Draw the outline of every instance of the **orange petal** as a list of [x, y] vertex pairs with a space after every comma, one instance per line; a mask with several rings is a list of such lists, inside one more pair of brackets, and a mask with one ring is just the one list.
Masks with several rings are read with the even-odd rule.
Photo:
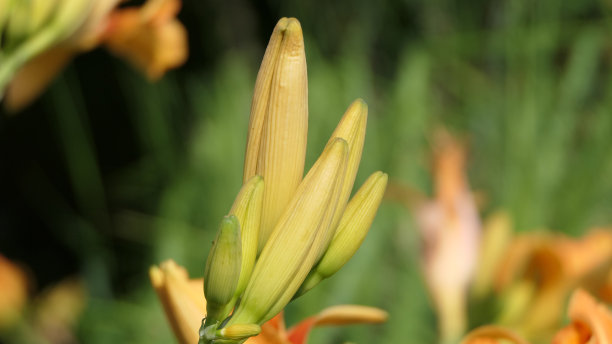
[[144, 71], [150, 80], [158, 79], [169, 69], [177, 67], [183, 64], [187, 57], [187, 34], [183, 25], [174, 17], [180, 7], [180, 0], [149, 0], [143, 7], [122, 9], [114, 11], [109, 18], [107, 30], [103, 38], [103, 43], [111, 52], [128, 60], [136, 67]]
[[559, 331], [552, 340], [552, 344], [578, 344], [587, 343], [590, 338], [592, 334], [588, 327], [580, 322], [576, 322], [569, 325]]
[[315, 326], [330, 325], [343, 325], [365, 323], [381, 323], [386, 321], [388, 317], [388, 313], [385, 311], [378, 308], [358, 305], [339, 305], [326, 308], [318, 314], [317, 313]]
[[468, 333], [461, 342], [461, 344], [486, 344], [490, 343], [492, 344], [499, 343], [503, 340], [509, 341], [515, 344], [528, 344], [528, 342], [516, 333], [509, 329], [503, 327], [491, 325], [486, 325], [477, 328]]
[[316, 317], [309, 317], [299, 323], [288, 331], [288, 335], [289, 341], [293, 344], [302, 344], [306, 343], [309, 334], [313, 327], [315, 326], [317, 319]]
[[27, 301], [28, 287], [28, 282], [25, 274], [23, 270], [4, 256], [0, 255], [0, 329], [13, 325], [19, 317], [25, 306]]
[[254, 337], [250, 337], [246, 342], [246, 344], [289, 344], [285, 327], [283, 312], [281, 312], [273, 318], [268, 321], [261, 326], [262, 330], [260, 334]]
[[573, 323], [582, 323], [590, 330], [597, 343], [602, 344], [608, 344], [612, 343], [612, 315], [608, 309], [603, 304], [599, 304], [594, 298], [585, 291], [581, 289], [577, 289], [572, 295], [569, 306], [568, 315]]
[[170, 260], [160, 264], [160, 268], [155, 266], [150, 269], [150, 276], [151, 282], [158, 295], [166, 313], [168, 319], [174, 332], [180, 343], [197, 343], [199, 339], [198, 331], [200, 327], [202, 318], [205, 317], [205, 302], [203, 294], [203, 280], [189, 280], [188, 275], [185, 269], [179, 266], [174, 261]]

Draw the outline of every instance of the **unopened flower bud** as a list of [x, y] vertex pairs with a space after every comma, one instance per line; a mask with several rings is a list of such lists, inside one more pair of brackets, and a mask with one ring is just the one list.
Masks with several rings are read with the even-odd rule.
[[241, 250], [240, 229], [237, 217], [233, 215], [225, 217], [222, 221], [219, 230], [208, 257], [204, 274], [204, 292], [207, 303], [207, 317], [211, 322], [223, 320], [231, 311], [233, 306], [232, 301], [238, 282], [240, 276], [241, 260]]
[[263, 199], [263, 208], [260, 233], [259, 251], [262, 250], [283, 211], [293, 196], [303, 176], [305, 159], [308, 118], [308, 98], [306, 60], [301, 26], [295, 18], [282, 18], [277, 24], [271, 37], [257, 77], [251, 110], [244, 169], [244, 182], [256, 174], [261, 175], [266, 182]]
[[310, 274], [296, 295], [298, 296], [309, 290], [316, 285], [322, 280], [332, 275], [340, 269], [355, 253], [360, 246], [368, 232], [379, 206], [385, 191], [388, 178], [387, 174], [380, 172], [376, 172], [368, 178], [349, 203], [343, 215], [338, 228], [328, 248], [318, 264]]
[[239, 297], [244, 290], [252, 272], [257, 255], [259, 229], [260, 227], [264, 182], [260, 176], [254, 176], [242, 187], [230, 211], [230, 215], [235, 215], [239, 221], [240, 229], [242, 253], [242, 258], [239, 282], [235, 293], [235, 297]]
[[261, 332], [261, 327], [256, 324], [236, 324], [228, 326], [217, 331], [217, 336], [223, 339], [238, 340], [244, 339], [250, 337], [255, 336]]

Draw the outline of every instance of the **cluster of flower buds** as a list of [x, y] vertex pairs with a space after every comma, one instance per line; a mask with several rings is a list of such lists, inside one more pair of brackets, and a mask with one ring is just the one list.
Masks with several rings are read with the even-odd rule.
[[294, 298], [301, 295], [340, 269], [354, 254], [367, 234], [383, 196], [388, 176], [381, 172], [373, 173], [349, 202], [361, 157], [367, 121], [367, 105], [360, 99], [350, 105], [317, 161], [303, 178], [305, 160], [308, 114], [307, 72], [302, 31], [299, 22], [292, 18], [283, 18], [276, 25], [268, 46], [257, 78], [252, 105], [244, 168], [244, 184], [228, 216], [223, 220], [207, 261], [204, 279], [204, 291], [207, 302], [207, 314], [200, 331], [200, 343], [238, 343], [261, 332], [260, 325], [274, 317]]

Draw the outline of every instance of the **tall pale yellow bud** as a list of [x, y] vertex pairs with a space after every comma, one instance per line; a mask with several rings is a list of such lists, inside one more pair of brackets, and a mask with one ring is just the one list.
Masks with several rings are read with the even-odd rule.
[[267, 183], [264, 193], [259, 245], [259, 251], [263, 248], [282, 212], [293, 196], [303, 176], [307, 135], [308, 110], [307, 71], [302, 31], [299, 22], [293, 18], [283, 18], [277, 24], [269, 42], [257, 79], [252, 103], [244, 171], [244, 181], [257, 174], [262, 176]]
[[347, 142], [342, 139], [337, 139], [328, 146], [300, 185], [295, 195], [285, 210], [259, 258], [240, 304], [228, 325], [236, 324], [261, 323], [277, 314], [292, 298], [314, 264], [316, 259], [315, 248], [319, 245], [331, 221], [330, 211], [336, 211], [338, 191], [342, 184], [348, 156]]

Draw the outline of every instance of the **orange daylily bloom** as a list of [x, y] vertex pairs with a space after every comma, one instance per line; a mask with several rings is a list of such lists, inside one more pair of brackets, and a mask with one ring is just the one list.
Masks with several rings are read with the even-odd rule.
[[612, 259], [612, 234], [609, 230], [595, 229], [581, 239], [571, 239], [565, 236], [555, 235], [533, 234], [517, 236], [506, 251], [505, 258], [499, 268], [495, 284], [497, 290], [505, 292], [507, 296], [508, 305], [517, 303], [517, 299], [523, 299], [523, 308], [513, 311], [513, 314], [505, 317], [502, 322], [516, 325], [528, 334], [532, 334], [547, 328], [552, 328], [560, 319], [562, 303], [568, 292], [587, 276], [603, 266]]
[[452, 342], [461, 336], [466, 326], [466, 302], [468, 286], [474, 273], [480, 237], [480, 221], [474, 197], [470, 191], [465, 170], [466, 151], [464, 147], [446, 132], [439, 132], [436, 138], [434, 165], [435, 198], [417, 207], [417, 219], [424, 241], [424, 270], [427, 283], [440, 319], [440, 330], [443, 342]]
[[572, 295], [568, 309], [568, 315], [571, 320], [571, 324], [559, 331], [555, 336], [552, 342], [554, 344], [584, 344], [588, 343], [607, 344], [612, 343], [612, 313], [603, 305], [599, 303], [590, 295], [585, 291], [581, 289], [577, 289]]
[[0, 329], [13, 325], [19, 318], [27, 302], [28, 290], [28, 283], [25, 272], [18, 266], [0, 254]]
[[67, 38], [29, 60], [18, 70], [5, 90], [5, 105], [9, 110], [16, 111], [24, 107], [37, 97], [53, 79], [72, 59], [75, 55], [89, 51], [101, 45], [105, 46], [116, 55], [126, 58], [145, 73], [149, 79], [154, 80], [159, 78], [169, 69], [177, 67], [184, 63], [187, 57], [187, 48], [186, 31], [182, 24], [175, 18], [181, 5], [181, 0], [148, 0], [142, 7], [115, 8], [121, 0], [98, 0], [92, 2], [83, 24]]
[[[153, 266], [150, 270], [150, 276], [151, 282], [161, 301], [167, 317], [176, 336], [180, 343], [191, 344], [197, 343], [199, 338], [198, 331], [201, 325], [201, 321], [206, 315], [206, 301], [203, 295], [203, 279], [190, 279], [186, 270], [170, 259], [157, 266]], [[312, 328], [317, 326], [355, 324], [360, 323], [380, 323], [386, 321], [388, 315], [385, 311], [371, 307], [352, 305], [341, 305], [327, 308], [318, 314], [308, 318], [286, 331], [282, 312], [262, 325], [260, 334], [247, 340], [246, 344], [304, 344]]]
[[145, 73], [150, 80], [157, 80], [169, 69], [177, 67], [183, 64], [187, 57], [187, 51], [186, 30], [176, 17], [181, 5], [180, 0], [150, 0], [141, 8], [130, 8], [122, 9], [112, 12], [109, 17], [107, 30], [103, 36], [103, 42], [108, 49], [115, 54], [128, 60]]

